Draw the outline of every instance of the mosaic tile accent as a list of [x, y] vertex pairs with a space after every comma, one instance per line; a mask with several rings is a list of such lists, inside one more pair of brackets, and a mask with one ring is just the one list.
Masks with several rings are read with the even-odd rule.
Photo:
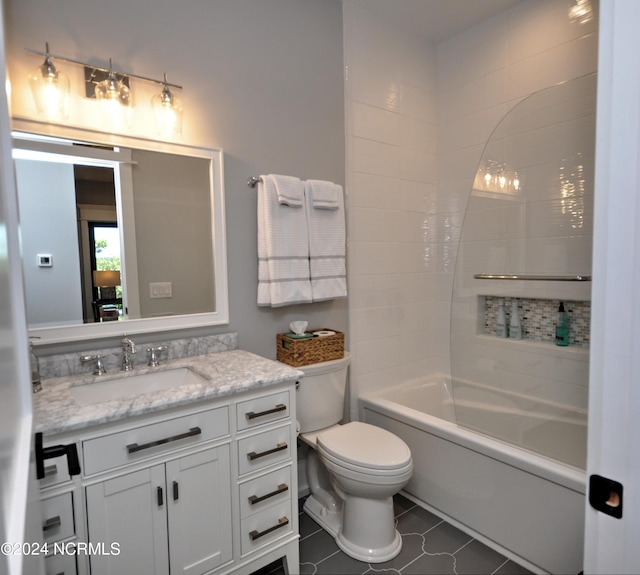
[[[495, 296], [481, 296], [479, 303], [480, 313], [484, 315], [483, 322], [484, 334], [495, 335], [498, 310], [500, 300], [505, 301], [505, 310], [507, 326], [509, 324], [513, 298], [517, 300], [522, 329], [523, 339], [537, 341], [555, 343], [555, 328], [560, 300], [501, 297]], [[590, 343], [590, 317], [591, 301], [564, 301], [564, 307], [569, 319], [569, 346], [588, 348]]]

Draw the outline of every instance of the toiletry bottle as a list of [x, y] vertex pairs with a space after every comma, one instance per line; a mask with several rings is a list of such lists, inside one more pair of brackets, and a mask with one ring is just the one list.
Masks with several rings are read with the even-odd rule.
[[561, 346], [569, 346], [569, 327], [568, 316], [564, 308], [563, 302], [560, 303], [557, 316], [556, 331], [556, 336], [555, 341], [556, 345]]
[[33, 346], [31, 341], [29, 341], [30, 363], [31, 372], [32, 390], [34, 394], [42, 390], [41, 382], [41, 378], [39, 368], [39, 363], [38, 359], [33, 350]]
[[518, 303], [516, 299], [513, 299], [512, 303], [512, 307], [510, 319], [509, 330], [509, 337], [512, 339], [522, 339], [522, 330], [518, 307]]
[[507, 331], [506, 318], [504, 306], [504, 301], [500, 300], [499, 304], [498, 311], [496, 326], [496, 336], [502, 338], [507, 338]]

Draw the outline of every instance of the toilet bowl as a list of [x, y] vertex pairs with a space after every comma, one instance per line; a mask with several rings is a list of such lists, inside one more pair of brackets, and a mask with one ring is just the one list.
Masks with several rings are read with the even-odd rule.
[[358, 560], [374, 563], [388, 561], [399, 553], [402, 547], [402, 540], [395, 527], [393, 496], [404, 487], [411, 477], [413, 466], [410, 450], [403, 440], [386, 430], [361, 422], [352, 422], [341, 425], [337, 423], [341, 418], [349, 355], [342, 359], [298, 368], [306, 374], [298, 389], [297, 400], [298, 420], [300, 431], [299, 438], [311, 447], [307, 459], [306, 471], [311, 493], [305, 502], [304, 511], [334, 537], [339, 547], [348, 555]]

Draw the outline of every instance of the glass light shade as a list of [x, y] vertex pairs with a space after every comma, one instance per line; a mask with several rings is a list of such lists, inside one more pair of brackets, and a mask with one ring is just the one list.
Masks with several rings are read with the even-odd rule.
[[44, 63], [33, 71], [29, 76], [29, 80], [32, 92], [35, 102], [38, 114], [49, 120], [58, 120], [66, 118], [70, 84], [69, 78], [63, 73], [56, 69], [48, 55], [46, 56]]
[[152, 106], [154, 110], [158, 132], [163, 135], [167, 136], [180, 135], [182, 130], [182, 115], [183, 109], [181, 101], [170, 91], [168, 85], [165, 84], [161, 92], [151, 99]]
[[130, 111], [133, 103], [131, 93], [128, 87], [117, 79], [114, 72], [110, 70], [108, 78], [96, 84], [95, 89], [95, 95], [100, 104], [103, 111], [114, 128], [121, 129], [129, 125]]

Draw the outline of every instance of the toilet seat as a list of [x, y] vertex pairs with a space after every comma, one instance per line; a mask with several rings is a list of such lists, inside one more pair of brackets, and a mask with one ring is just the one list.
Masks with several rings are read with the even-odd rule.
[[333, 427], [318, 434], [317, 445], [320, 454], [340, 467], [364, 474], [381, 476], [402, 474], [412, 467], [411, 452], [404, 441], [387, 430], [362, 422], [351, 422], [344, 425]]

